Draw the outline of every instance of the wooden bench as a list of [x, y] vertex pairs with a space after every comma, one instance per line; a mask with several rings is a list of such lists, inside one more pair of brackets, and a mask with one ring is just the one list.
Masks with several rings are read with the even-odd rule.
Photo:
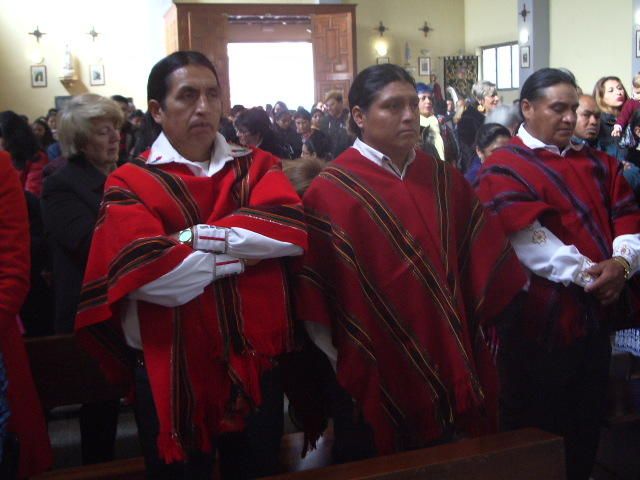
[[318, 480], [322, 479], [341, 480], [371, 479], [398, 480], [516, 480], [565, 480], [564, 452], [563, 441], [560, 437], [535, 429], [523, 429], [434, 447], [324, 468], [268, 477], [271, 480]]
[[[355, 480], [359, 479], [410, 480], [422, 479], [429, 480], [565, 480], [563, 443], [561, 438], [535, 429], [525, 429], [430, 448], [370, 459], [363, 461], [290, 473], [266, 478], [273, 480]], [[57, 470], [33, 478], [32, 480], [136, 480], [144, 478], [144, 466], [141, 458], [136, 458], [83, 467]], [[283, 456], [291, 455], [290, 464], [292, 468], [312, 468], [314, 464], [319, 466], [318, 458], [327, 455], [326, 444], [310, 454], [318, 456], [315, 462], [308, 463], [295, 461], [292, 456], [299, 455], [302, 444], [302, 434], [297, 433], [285, 436], [283, 443]]]

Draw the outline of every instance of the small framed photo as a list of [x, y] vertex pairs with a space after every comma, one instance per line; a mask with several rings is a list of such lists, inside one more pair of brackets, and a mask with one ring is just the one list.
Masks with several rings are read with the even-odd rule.
[[635, 43], [636, 47], [635, 50], [635, 54], [636, 58], [640, 58], [640, 30], [637, 30], [635, 33]]
[[523, 68], [530, 68], [530, 47], [528, 46], [521, 46], [520, 49], [520, 67]]
[[390, 61], [389, 57], [377, 57], [376, 62], [378, 64], [386, 64], [390, 63]]
[[431, 74], [431, 61], [430, 57], [418, 57], [418, 72], [420, 76], [430, 76]]
[[89, 78], [91, 86], [100, 86], [105, 85], [105, 78], [104, 65], [101, 64], [89, 65]]
[[30, 67], [31, 75], [31, 88], [42, 88], [47, 87], [47, 71], [45, 65], [33, 65]]

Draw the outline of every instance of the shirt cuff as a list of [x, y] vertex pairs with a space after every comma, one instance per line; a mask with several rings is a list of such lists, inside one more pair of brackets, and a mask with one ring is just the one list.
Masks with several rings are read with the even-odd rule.
[[214, 261], [214, 269], [213, 276], [214, 280], [232, 275], [236, 275], [244, 272], [245, 265], [243, 260], [226, 254], [216, 254]]
[[195, 228], [193, 243], [193, 248], [196, 250], [208, 251], [216, 253], [226, 253], [227, 249], [227, 244], [229, 232], [228, 228], [214, 226], [203, 224], [198, 224]]
[[640, 268], [639, 254], [640, 250], [640, 234], [628, 234], [624, 235], [620, 235], [613, 240], [613, 251], [612, 256], [618, 256], [623, 258], [630, 264], [630, 276], [634, 275]]

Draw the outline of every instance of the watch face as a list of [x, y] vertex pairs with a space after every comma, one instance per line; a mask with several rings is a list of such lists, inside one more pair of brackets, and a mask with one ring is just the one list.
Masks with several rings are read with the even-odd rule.
[[187, 229], [180, 232], [178, 238], [181, 243], [191, 243], [192, 239], [192, 233], [191, 229]]

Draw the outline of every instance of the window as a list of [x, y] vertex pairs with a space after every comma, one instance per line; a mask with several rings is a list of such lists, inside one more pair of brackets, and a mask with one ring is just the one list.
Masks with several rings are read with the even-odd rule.
[[491, 82], [495, 84], [499, 90], [508, 89], [515, 89], [519, 88], [519, 48], [518, 43], [513, 43], [482, 47], [482, 76], [483, 80]]

